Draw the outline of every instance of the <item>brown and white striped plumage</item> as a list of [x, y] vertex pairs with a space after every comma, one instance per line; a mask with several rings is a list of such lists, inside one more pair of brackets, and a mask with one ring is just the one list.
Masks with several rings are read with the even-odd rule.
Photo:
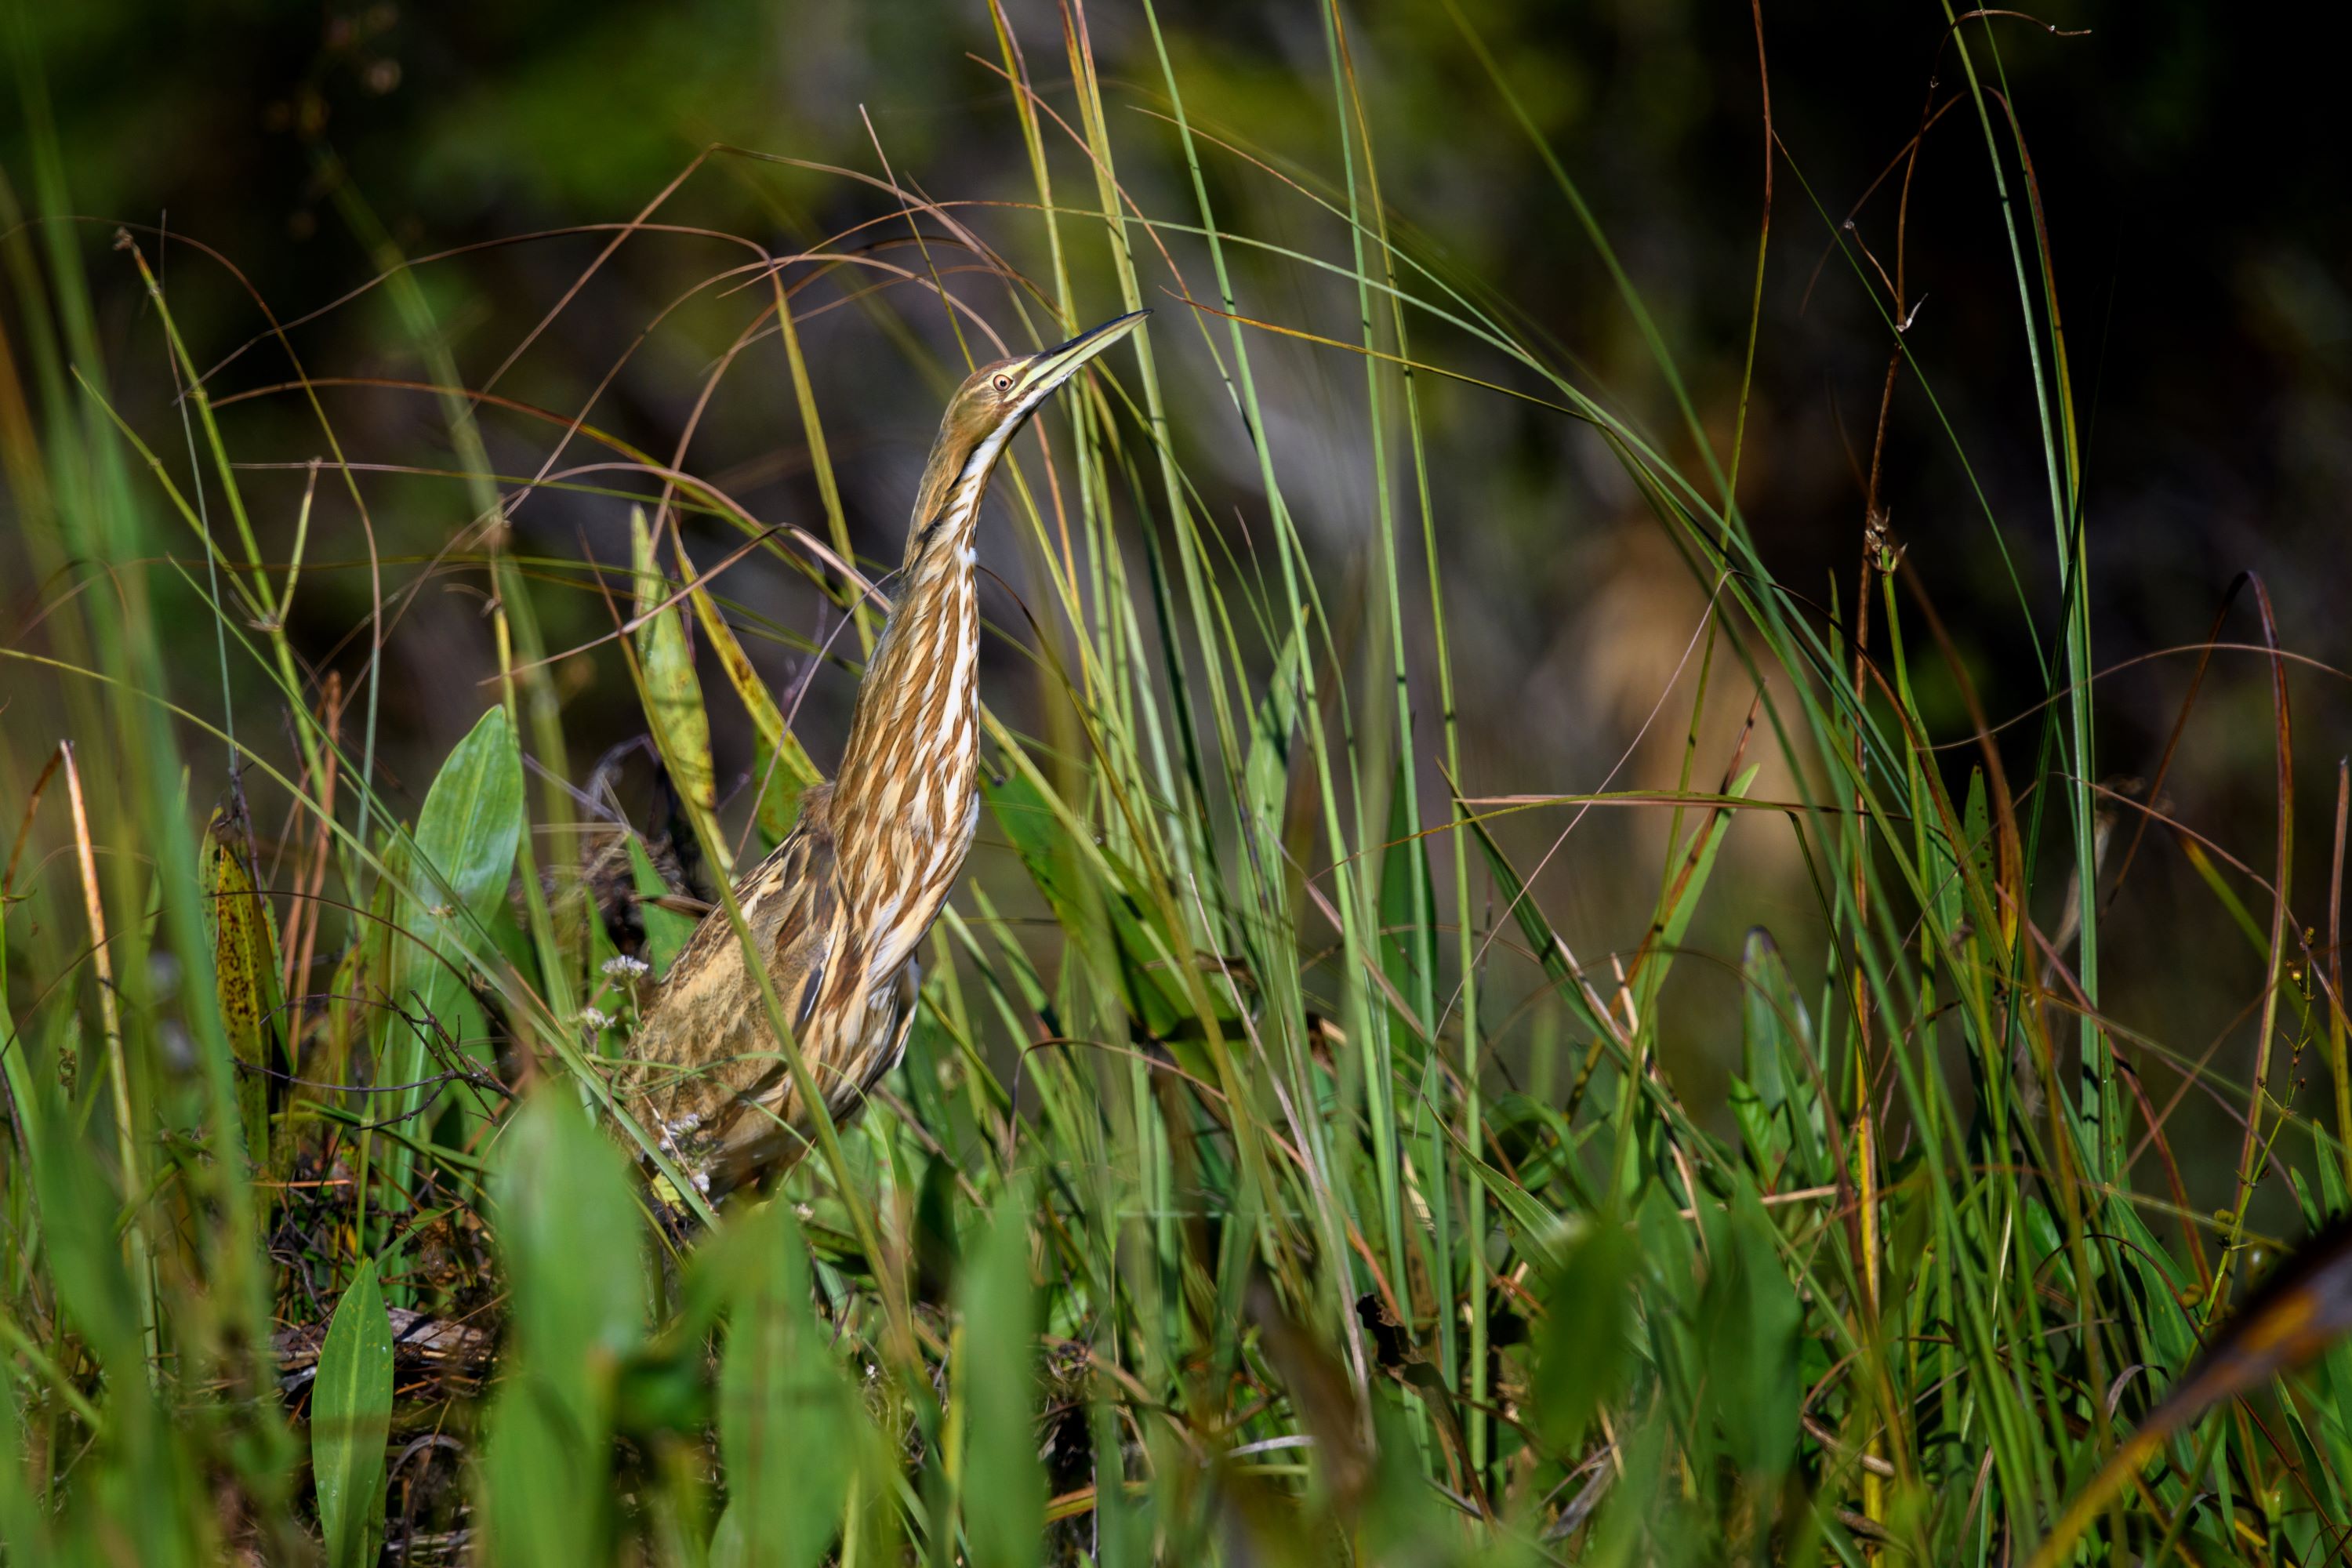
[[[736, 884], [737, 900], [811, 1075], [836, 1121], [852, 1113], [904, 1052], [919, 978], [913, 954], [959, 875], [976, 825], [978, 618], [972, 538], [985, 489], [1006, 444], [1035, 408], [1087, 360], [1134, 328], [1145, 311], [1098, 327], [1057, 349], [982, 367], [950, 400], [919, 492], [891, 614], [859, 689], [837, 779], [803, 794], [798, 822], [775, 851]], [[665, 977], [635, 1038], [625, 1085], [637, 1110], [713, 1196], [788, 1164], [804, 1148], [810, 1120], [797, 1095], [740, 942], [722, 910], [701, 922]]]

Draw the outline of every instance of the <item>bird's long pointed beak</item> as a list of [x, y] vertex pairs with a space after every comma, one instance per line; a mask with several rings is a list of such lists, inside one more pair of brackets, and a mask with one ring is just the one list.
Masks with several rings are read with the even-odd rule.
[[1133, 331], [1152, 312], [1148, 308], [1112, 319], [1084, 332], [1063, 344], [1033, 356], [1028, 377], [1030, 389], [1040, 394], [1049, 392], [1072, 375], [1087, 362]]

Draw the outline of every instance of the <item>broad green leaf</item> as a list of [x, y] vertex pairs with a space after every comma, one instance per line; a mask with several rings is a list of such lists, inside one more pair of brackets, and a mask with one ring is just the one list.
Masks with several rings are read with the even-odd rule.
[[580, 1395], [572, 1407], [586, 1411], [596, 1378], [591, 1363], [613, 1363], [635, 1346], [643, 1334], [646, 1281], [645, 1248], [625, 1155], [586, 1120], [576, 1093], [566, 1085], [550, 1085], [533, 1095], [506, 1127], [492, 1179], [498, 1239], [511, 1285], [510, 1329], [520, 1353], [549, 1363], [543, 1370]]
[[814, 1320], [808, 1252], [787, 1204], [779, 1202], [740, 1222], [756, 1231], [732, 1300], [720, 1383], [719, 1425], [730, 1504], [713, 1549], [713, 1568], [814, 1568], [840, 1532], [843, 1508], [868, 1418], [844, 1377], [832, 1342]]
[[487, 710], [446, 761], [428, 791], [415, 834], [414, 874], [404, 923], [415, 940], [404, 945], [404, 986], [426, 1014], [447, 1024], [470, 952], [490, 948], [478, 932], [488, 923], [510, 880], [524, 824], [522, 767], [511, 722], [502, 707]]
[[[1660, 1304], [1687, 1311], [1695, 1303], [1698, 1293], [1699, 1253], [1690, 1221], [1684, 1216], [1675, 1196], [1663, 1184], [1654, 1183], [1645, 1188], [1634, 1218], [1643, 1278]], [[1674, 1315], [1658, 1313], [1654, 1320]]]
[[[1675, 1530], [1686, 1510], [1676, 1506], [1685, 1501], [1669, 1479], [1668, 1451], [1676, 1436], [1673, 1415], [1661, 1405], [1645, 1413], [1619, 1434], [1617, 1449], [1623, 1458], [1622, 1475], [1609, 1490], [1591, 1531], [1591, 1546], [1579, 1561], [1579, 1568], [1628, 1568], [1654, 1563], [1679, 1563], [1702, 1560], [1702, 1552], [1680, 1551]], [[1680, 1523], [1685, 1541], [1696, 1520]]]
[[2066, 1244], [2063, 1227], [2049, 1204], [2039, 1197], [2029, 1196], [2023, 1201], [2019, 1216], [2020, 1228], [2034, 1257], [2046, 1259], [2047, 1276], [2058, 1289], [2073, 1289], [2076, 1280], [2072, 1259], [2077, 1255]]
[[[524, 824], [522, 767], [512, 723], [502, 707], [488, 709], [446, 759], [429, 788], [415, 828], [408, 892], [399, 900], [402, 928], [410, 935], [397, 955], [404, 1012], [460, 1039], [474, 1026], [461, 1006], [470, 953], [490, 950], [480, 933], [509, 884]], [[404, 1017], [388, 1014], [384, 1023], [385, 1084], [403, 1086], [392, 1110], [411, 1118], [420, 1106], [429, 1062], [425, 1041]], [[415, 1156], [405, 1144], [396, 1142], [386, 1155], [386, 1170], [396, 1190], [405, 1190]], [[486, 1097], [460, 1089], [461, 1102], [486, 1120], [493, 1109]], [[428, 1131], [411, 1123], [412, 1138]]]
[[[764, 852], [781, 843], [797, 821], [800, 804], [807, 784], [800, 782], [788, 756], [782, 762], [764, 736], [755, 732], [753, 739], [753, 782], [758, 791], [754, 806], [754, 821]], [[815, 773], [812, 763], [807, 771]]]
[[415, 834], [415, 863], [413, 882], [432, 931], [465, 929], [457, 922], [461, 914], [484, 922], [509, 884], [523, 823], [523, 780], [521, 762], [511, 723], [503, 707], [488, 708], [448, 756], [429, 787]]
[[663, 976], [694, 930], [695, 922], [690, 917], [659, 907], [652, 901], [671, 892], [639, 840], [633, 832], [626, 840], [634, 887], [639, 899], [638, 910], [645, 934], [646, 955], [655, 981]]
[[1115, 975], [1118, 963], [1105, 922], [1088, 915], [1080, 881], [1087, 874], [1081, 859], [1071, 852], [1060, 823], [1037, 785], [1027, 774], [1015, 771], [1000, 782], [982, 781], [982, 790], [994, 817], [1053, 910], [1057, 922], [1099, 974]]
[[1622, 1385], [1630, 1357], [1627, 1335], [1631, 1321], [1636, 1251], [1622, 1225], [1607, 1216], [1593, 1216], [1558, 1248], [1558, 1262], [1549, 1271], [1538, 1361], [1533, 1389], [1535, 1423], [1554, 1451], [1565, 1454], [1577, 1449], [1596, 1414]]
[[1519, 1253], [1547, 1270], [1559, 1267], [1560, 1239], [1570, 1222], [1535, 1197], [1507, 1173], [1475, 1154], [1450, 1125], [1439, 1124], [1465, 1167], [1477, 1172], [1519, 1233], [1514, 1244]]
[[1967, 902], [1967, 889], [1959, 859], [1939, 816], [1931, 816], [1923, 825], [1920, 839], [1926, 879], [1935, 917], [1932, 930], [1922, 933], [1922, 939], [1932, 942], [1935, 933], [1958, 931]]
[[1967, 840], [1962, 859], [1968, 869], [1969, 904], [1987, 942], [1997, 929], [2003, 949], [2013, 937], [2014, 912], [2000, 896], [2000, 852], [1997, 826], [1991, 821], [1988, 801], [1986, 777], [1980, 766], [1972, 769], [1963, 812], [1962, 830]]
[[1037, 1300], [1030, 1270], [1029, 1208], [1018, 1183], [1008, 1185], [963, 1281], [961, 1391], [965, 1403], [963, 1486], [965, 1530], [972, 1568], [1033, 1568], [1039, 1561], [1047, 1494], [1046, 1479], [1038, 1458]]
[[[1149, 1511], [1121, 1486], [1101, 1486], [1095, 1498], [1091, 1544], [1097, 1568], [1139, 1568], [1151, 1562]], [[1097, 1401], [1091, 1413], [1094, 1464], [1098, 1478], [1118, 1477], [1126, 1473], [1126, 1430], [1111, 1400]], [[1417, 1451], [1407, 1433], [1404, 1447], [1393, 1451], [1399, 1455]], [[1425, 1491], [1415, 1476], [1416, 1490]], [[1384, 1458], [1392, 1452], [1383, 1446]]]
[[1963, 816], [1963, 831], [1967, 839], [1966, 858], [1975, 879], [1989, 890], [1997, 872], [1997, 853], [1990, 817], [1985, 774], [1980, 766], [1971, 768]]
[[[2135, 1271], [2140, 1299], [2139, 1331], [2147, 1352], [2158, 1371], [2184, 1367], [2200, 1352], [2198, 1330], [2181, 1303], [2196, 1288], [2196, 1277], [2150, 1230], [2136, 1207], [2125, 1202], [2107, 1205], [2102, 1223], [2119, 1240], [2127, 1268]], [[2329, 1167], [2327, 1162], [2321, 1162], [2323, 1174]]]
[[643, 1238], [622, 1152], [586, 1121], [577, 1094], [566, 1085], [551, 1083], [531, 1097], [504, 1130], [491, 1183], [497, 1238], [511, 1288], [509, 1324], [514, 1369], [489, 1415], [482, 1501], [494, 1562], [570, 1566], [605, 1560], [614, 1520], [609, 1479], [614, 1390], [622, 1363], [643, 1337], [647, 1279]]
[[335, 1310], [319, 1360], [310, 1402], [311, 1458], [329, 1568], [355, 1568], [374, 1562], [373, 1538], [381, 1521], [386, 1441], [394, 1394], [394, 1360], [390, 1324], [379, 1284], [376, 1260], [362, 1259]]
[[1759, 926], [1748, 931], [1743, 945], [1741, 1007], [1743, 1073], [1766, 1111], [1779, 1111], [1787, 1101], [1790, 1083], [1783, 1070], [1783, 1047], [1790, 1034], [1801, 1026], [1783, 1010], [1796, 1002], [1787, 986], [1785, 964], [1769, 932]]
[[1701, 1205], [1709, 1234], [1708, 1275], [1698, 1310], [1699, 1333], [1706, 1371], [1706, 1399], [1738, 1467], [1766, 1487], [1784, 1474], [1796, 1457], [1801, 1389], [1795, 1349], [1802, 1312], [1775, 1240], [1775, 1233], [1751, 1184], [1740, 1176], [1727, 1214]]
[[[1769, 1174], [1793, 1151], [1801, 1182], [1780, 1184], [1807, 1184], [1827, 1180], [1830, 1171], [1815, 1098], [1804, 1089], [1810, 1079], [1803, 1062], [1812, 1030], [1809, 1014], [1789, 974], [1785, 962], [1770, 934], [1760, 927], [1749, 931], [1743, 949], [1741, 1008], [1744, 1084], [1758, 1115], [1748, 1131], [1750, 1146], [1766, 1157]], [[1735, 1091], [1733, 1110], [1739, 1116], [1744, 1098]]]
[[670, 592], [657, 567], [643, 509], [632, 508], [631, 524], [636, 586], [635, 616], [650, 617], [635, 629], [635, 647], [643, 667], [648, 725], [676, 788], [689, 805], [708, 812], [715, 807], [716, 798], [708, 717], [680, 611], [675, 606], [652, 614]]

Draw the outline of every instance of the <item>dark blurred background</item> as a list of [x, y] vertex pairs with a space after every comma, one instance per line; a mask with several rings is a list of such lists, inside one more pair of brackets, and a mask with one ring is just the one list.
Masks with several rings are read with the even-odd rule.
[[[942, 201], [1030, 203], [1031, 174], [984, 0], [165, 5], [79, 0], [15, 7], [13, 27], [41, 65], [100, 299], [115, 396], [162, 450], [183, 453], [159, 331], [110, 225], [167, 226], [235, 265], [150, 239], [197, 360], [212, 364], [263, 329], [247, 285], [282, 320], [307, 318], [375, 276], [380, 242], [414, 256], [634, 215], [713, 142], [898, 177]], [[2152, 773], [2192, 670], [2189, 657], [2135, 659], [2201, 639], [2234, 574], [2261, 574], [2289, 647], [2328, 665], [2352, 664], [2343, 505], [2352, 468], [2340, 68], [2320, 43], [2270, 17], [2182, 0], [2062, 1], [2039, 26], [1970, 26], [1979, 68], [1998, 71], [2032, 149], [2081, 407], [2099, 691], [2099, 771], [2111, 780]], [[1673, 782], [1693, 671], [1634, 746], [1699, 626], [1706, 595], [1593, 433], [1531, 405], [1423, 379], [1472, 794], [1595, 789], [1633, 745], [1616, 786]], [[1760, 18], [1780, 161], [1739, 493], [1766, 559], [1799, 591], [1851, 605], [1888, 331], [1831, 238], [1959, 75], [1939, 7], [1765, 3]], [[1747, 340], [1766, 160], [1756, 16], [1731, 0], [1542, 4], [1465, 4], [1643, 290], [1719, 450], [1728, 450]], [[1964, 100], [1927, 135], [1911, 190], [1903, 258], [1916, 313], [1885, 448], [1884, 500], [1991, 715], [2027, 715], [2049, 692], [2034, 644], [2057, 658], [2058, 562], [2017, 284], [1983, 129]], [[1345, 9], [1387, 195], [1409, 245], [1494, 292], [1696, 472], [1674, 401], [1588, 239], [1441, 4], [1381, 0]], [[705, 290], [637, 342], [664, 309], [749, 253], [721, 238], [635, 238], [514, 362], [499, 392], [570, 416], [594, 400], [591, 422], [667, 457], [759, 295]], [[893, 559], [954, 348], [939, 307], [902, 289], [887, 299], [822, 311], [802, 328], [858, 548]], [[1343, 177], [1322, 16], [1313, 5], [1166, 3], [1159, 16], [1196, 123], [1320, 192]], [[2241, 1077], [2261, 961], [2161, 835], [2140, 856], [2105, 934], [2108, 999], [2120, 1019]], [[1372, 499], [1360, 361], [1263, 334], [1254, 344], [1286, 489], [1329, 585], [1367, 571]], [[478, 571], [427, 580], [389, 645], [385, 758], [409, 798], [486, 700], [493, 660]], [[2220, 655], [2162, 805], [2252, 866], [2269, 867], [2275, 825], [2267, 673], [2252, 656]], [[588, 234], [474, 250], [415, 273], [460, 374], [480, 385], [574, 284], [607, 237]], [[782, 355], [771, 338], [723, 379], [684, 459], [763, 518], [824, 529]], [[720, 156], [697, 170], [660, 215], [790, 252], [895, 214], [888, 195], [844, 177]], [[1591, 816], [1543, 872], [1538, 896], [1588, 962], [1640, 940], [1664, 845], [1656, 814]], [[1147, 216], [1195, 222], [1147, 20], [1138, 5], [1086, 8], [1127, 189]], [[1184, 460], [1237, 546], [1266, 516], [1254, 458], [1188, 310], [1156, 298]], [[1695, 938], [1724, 955], [1759, 921], [1800, 952], [1820, 921], [1784, 825], [1758, 816], [1731, 839], [1744, 878], [1715, 899]], [[2300, 914], [2322, 928], [2334, 774], [2352, 707], [2333, 673], [2295, 671]], [[309, 656], [356, 677], [369, 594], [354, 516], [323, 486], [296, 631]], [[383, 289], [297, 326], [290, 340], [311, 375], [425, 379], [426, 360]], [[1211, 148], [1203, 172], [1227, 228], [1346, 265], [1346, 229], [1273, 174]], [[437, 404], [415, 393], [353, 387], [323, 395], [353, 459], [444, 470], [457, 466]], [[468, 521], [462, 484], [386, 474], [367, 480], [379, 543], [402, 586]], [[1241, 309], [1307, 331], [1353, 337], [1353, 290], [1297, 264], [1236, 249]], [[543, 491], [515, 516], [523, 554], [625, 556], [618, 502]], [[573, 773], [644, 726], [616, 667], [583, 663], [565, 671]], [[249, 462], [300, 463], [322, 451], [316, 421], [282, 394], [226, 410], [230, 443]], [[1076, 120], [1056, 6], [1011, 0], [1003, 15], [1047, 103]], [[757, 562], [729, 579], [751, 609], [813, 637], [829, 624], [808, 588]], [[1016, 264], [1044, 273], [1043, 225], [1025, 206], [959, 209]], [[829, 770], [854, 684], [833, 668], [812, 679], [801, 728]], [[487, 412], [484, 437], [500, 474], [537, 471], [551, 428]], [[1737, 1055], [1696, 1002], [1678, 1071], [1705, 1097]], [[1112, 313], [1099, 220], [1065, 219], [1088, 316]], [[1417, 353], [1539, 391], [1459, 334], [1417, 321]], [[250, 476], [264, 537], [287, 548], [300, 474]], [[550, 644], [577, 644], [610, 625], [593, 594], [547, 596]], [[1699, 772], [1717, 772], [1750, 691], [1719, 677]], [[1033, 607], [1049, 604], [998, 511], [982, 552]], [[1953, 742], [1968, 720], [1915, 617], [1909, 652]], [[263, 342], [218, 374], [221, 396], [286, 380], [286, 357]], [[990, 699], [1019, 716], [1034, 678], [1002, 642], [983, 669]], [[1855, 233], [1892, 268], [1898, 179], [1861, 209]], [[1093, 173], [1048, 122], [1049, 156], [1066, 205], [1094, 203]], [[0, 114], [0, 157], [21, 203], [33, 199], [22, 114]], [[1505, 842], [1531, 866], [1568, 819], [1557, 811], [1512, 819]], [[955, 289], [1022, 347], [1002, 283], [964, 275]], [[47, 592], [0, 545], [7, 612], [19, 620]], [[2003, 735], [2013, 780], [2033, 782], [2035, 727]], [[753, 652], [780, 688], [803, 673], [799, 656], [772, 641]], [[2054, 927], [2064, 858], [2053, 833], [2041, 919]], [[1194, 289], [1211, 291], [1201, 247], [1166, 235]], [[746, 765], [743, 736], [721, 733], [721, 776]], [[2242, 608], [2224, 637], [2260, 640]]]

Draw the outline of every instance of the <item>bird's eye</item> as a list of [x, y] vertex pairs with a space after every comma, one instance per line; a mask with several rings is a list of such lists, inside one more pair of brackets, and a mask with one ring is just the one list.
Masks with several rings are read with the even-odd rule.
[[992, 384], [995, 390], [1001, 394], [1008, 393], [1013, 389], [1014, 380], [1009, 374], [1000, 373], [993, 377]]

